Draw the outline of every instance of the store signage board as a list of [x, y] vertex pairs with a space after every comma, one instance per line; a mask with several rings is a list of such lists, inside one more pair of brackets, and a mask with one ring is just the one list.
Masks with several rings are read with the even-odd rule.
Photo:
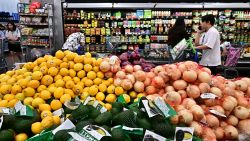
[[[190, 0], [186, 1], [180, 0], [136, 0], [138, 1], [132, 0], [102, 0], [101, 3], [184, 3], [182, 2], [189, 3], [201, 3], [205, 2], [226, 3], [230, 3], [234, 2], [236, 3], [241, 2], [241, 3], [245, 2], [249, 2], [249, 0], [239, 0], [241, 1], [237, 0]], [[65, 0], [65, 2], [72, 3], [100, 3], [100, 0], [83, 0], [85, 1], [81, 0]]]

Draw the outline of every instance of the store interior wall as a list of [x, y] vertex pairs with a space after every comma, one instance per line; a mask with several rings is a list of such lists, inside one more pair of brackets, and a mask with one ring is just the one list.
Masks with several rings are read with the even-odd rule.
[[1, 0], [0, 3], [0, 11], [3, 11], [13, 13], [17, 13], [17, 4], [19, 0]]

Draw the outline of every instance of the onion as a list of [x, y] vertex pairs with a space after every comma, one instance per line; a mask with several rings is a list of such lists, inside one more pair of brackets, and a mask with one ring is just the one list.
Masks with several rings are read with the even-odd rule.
[[120, 86], [122, 82], [122, 79], [118, 78], [117, 77], [114, 81], [114, 85], [116, 86]]
[[182, 105], [177, 105], [175, 106], [174, 107], [175, 111], [178, 112], [185, 109], [186, 108]]
[[152, 101], [154, 101], [154, 99], [158, 96], [154, 95], [147, 95], [146, 98]]
[[167, 73], [168, 72], [163, 71], [165, 72], [159, 72], [158, 75], [159, 76], [163, 78], [164, 82], [168, 82], [169, 81], [169, 77]]
[[236, 84], [233, 82], [228, 80], [228, 81], [225, 82], [225, 87], [228, 87], [232, 89], [236, 89]]
[[219, 97], [222, 97], [222, 92], [219, 88], [215, 87], [213, 87], [210, 89], [211, 93], [212, 93]]
[[227, 99], [231, 100], [234, 104], [234, 106], [237, 106], [237, 99], [235, 97], [229, 96], [225, 98], [227, 98]]
[[204, 127], [202, 133], [203, 131], [203, 133], [202, 137], [203, 141], [217, 141], [216, 138], [216, 136], [212, 129], [207, 127]]
[[164, 88], [166, 89], [165, 90], [166, 92], [175, 91], [174, 87], [172, 86], [168, 86]]
[[218, 118], [213, 115], [209, 114], [207, 115], [206, 116], [206, 121], [208, 126], [213, 128], [216, 127], [214, 128], [219, 127], [219, 122]]
[[186, 89], [187, 85], [186, 81], [182, 80], [177, 80], [173, 82], [173, 87], [177, 90], [182, 90]]
[[190, 110], [192, 112], [194, 119], [194, 120], [198, 121], [202, 120], [204, 116], [204, 112], [202, 108], [198, 105], [193, 105]]
[[136, 81], [134, 85], [134, 90], [139, 93], [144, 91], [144, 83], [139, 81]]
[[140, 71], [135, 72], [135, 75], [134, 75], [137, 81], [141, 81], [142, 82], [146, 79], [146, 75], [144, 71], [138, 70]]
[[224, 127], [223, 128], [227, 126], [229, 124], [227, 122], [223, 121], [221, 121], [220, 126], [220, 127]]
[[235, 90], [230, 87], [228, 87], [226, 86], [222, 93], [225, 95], [234, 96], [235, 94]]
[[237, 126], [239, 121], [238, 118], [233, 115], [231, 115], [227, 118], [227, 122], [229, 125], [236, 126]]
[[234, 110], [234, 114], [237, 118], [242, 119], [247, 119], [248, 118], [250, 113], [249, 112], [247, 108], [241, 106], [237, 106]]
[[190, 127], [193, 127], [194, 129], [194, 134], [198, 136], [199, 137], [201, 137], [203, 133], [202, 131], [203, 131], [202, 127], [198, 122], [194, 121], [192, 121], [190, 125]]
[[184, 63], [188, 70], [197, 70], [198, 66], [199, 65], [195, 62], [189, 61], [188, 61], [184, 62]]
[[238, 137], [238, 131], [235, 127], [231, 125], [227, 125], [227, 127], [226, 125], [224, 129], [225, 133], [225, 138], [228, 139], [237, 139]]
[[110, 70], [110, 66], [109, 62], [105, 61], [101, 61], [103, 62], [99, 65], [101, 66], [99, 67], [102, 72], [108, 72]]
[[219, 127], [215, 129], [214, 132], [216, 136], [216, 139], [219, 140], [223, 139], [225, 133], [224, 132], [223, 128]]
[[190, 85], [188, 86], [186, 92], [187, 90], [187, 95], [190, 97], [195, 99], [196, 98], [200, 97], [200, 90], [198, 86], [194, 85]]
[[196, 81], [197, 77], [197, 72], [193, 70], [187, 70], [189, 71], [184, 71], [183, 74], [182, 79], [186, 81], [191, 83]]
[[178, 115], [174, 115], [170, 117], [170, 122], [173, 124], [178, 124], [179, 122], [179, 116]]
[[112, 78], [114, 73], [110, 72], [105, 72], [104, 74], [106, 78]]
[[156, 87], [157, 88], [161, 88], [165, 86], [165, 83], [162, 77], [158, 76], [157, 76], [153, 78], [152, 81], [152, 85]]
[[239, 106], [247, 107], [249, 104], [248, 100], [243, 96], [241, 97], [237, 97], [237, 101]]
[[188, 98], [187, 97], [187, 95], [185, 90], [179, 90], [178, 92], [180, 95], [182, 99]]
[[147, 72], [146, 75], [146, 77], [151, 79], [155, 77], [155, 74], [152, 72]]
[[130, 90], [133, 86], [132, 82], [128, 79], [124, 79], [123, 81], [122, 79], [121, 86], [124, 90]]
[[250, 86], [250, 78], [245, 77], [240, 80], [244, 81], [248, 86], [249, 88]]
[[181, 102], [181, 97], [179, 93], [174, 91], [170, 91], [172, 92], [167, 92], [167, 94], [163, 95], [163, 97], [166, 103], [168, 103], [170, 105], [179, 105]]
[[131, 65], [126, 65], [125, 68], [125, 72], [130, 73], [132, 73], [134, 69]]
[[126, 77], [126, 73], [122, 71], [118, 71], [116, 74], [117, 79], [118, 78], [123, 79]]
[[168, 74], [172, 80], [177, 80], [181, 78], [181, 71], [177, 69], [173, 70], [169, 72], [168, 73]]
[[210, 108], [211, 109], [215, 110], [222, 114], [225, 114], [225, 110], [223, 109], [224, 108], [219, 105], [217, 105]]
[[148, 95], [156, 93], [156, 88], [153, 86], [147, 86], [145, 90]]
[[243, 120], [239, 121], [239, 122], [238, 126], [240, 131], [242, 131], [242, 132], [250, 135], [250, 119], [245, 119], [247, 120]]
[[150, 78], [146, 78], [144, 82], [144, 85], [145, 87], [150, 85], [151, 83], [151, 79]]
[[224, 90], [225, 85], [224, 84], [224, 79], [221, 77], [217, 76], [213, 78], [212, 79], [212, 84], [214, 87], [218, 87], [219, 89]]
[[154, 68], [154, 72], [157, 76], [159, 72], [161, 72], [165, 71], [163, 67], [161, 66], [157, 66]]
[[110, 71], [111, 69], [111, 72], [115, 73], [121, 70], [120, 63], [119, 65], [115, 65], [111, 66]]
[[245, 93], [241, 91], [237, 90], [235, 90], [235, 95], [234, 96], [235, 98], [244, 97]]
[[246, 92], [246, 94], [249, 98], [250, 96], [250, 88], [249, 86]]
[[210, 76], [211, 74], [211, 70], [209, 68], [205, 67], [204, 66], [201, 70], [208, 73]]
[[192, 113], [188, 110], [185, 109], [178, 112], [180, 122], [187, 124], [191, 124], [192, 120], [193, 122], [193, 117]]
[[165, 94], [165, 90], [164, 89], [160, 89], [158, 92], [159, 95], [161, 95]]
[[192, 106], [196, 105], [196, 102], [191, 98], [187, 98], [183, 100], [182, 103], [182, 104], [186, 109], [190, 109]]
[[143, 69], [142, 68], [140, 65], [135, 65], [133, 68], [134, 72], [136, 72]]
[[185, 64], [182, 63], [178, 65], [178, 68], [182, 73], [188, 69], [186, 68]]
[[245, 81], [241, 80], [237, 80], [236, 82], [235, 80], [236, 88], [236, 89], [244, 92], [245, 91], [247, 91], [248, 87], [247, 83]]
[[205, 99], [204, 101], [206, 106], [210, 106], [209, 107], [218, 105], [220, 101], [217, 99]]
[[130, 80], [132, 83], [133, 85], [135, 83], [135, 79], [134, 75], [130, 74], [129, 73], [126, 77], [126, 79]]
[[222, 107], [226, 110], [228, 111], [232, 111], [237, 104], [235, 104], [235, 100], [234, 102], [233, 97], [229, 96], [225, 98], [222, 103]]
[[210, 87], [208, 83], [201, 83], [200, 82], [199, 87], [201, 93], [206, 93], [210, 92]]
[[198, 75], [198, 79], [200, 82], [207, 83], [211, 83], [211, 79], [212, 80], [210, 75], [206, 72], [200, 72]]

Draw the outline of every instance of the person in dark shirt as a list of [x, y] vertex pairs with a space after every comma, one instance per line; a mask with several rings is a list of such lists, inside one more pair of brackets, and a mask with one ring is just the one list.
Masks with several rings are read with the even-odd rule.
[[168, 45], [172, 47], [173, 47], [179, 43], [183, 38], [188, 39], [189, 37], [189, 35], [187, 33], [185, 24], [184, 19], [185, 18], [180, 17], [178, 18], [177, 18], [175, 23], [172, 28], [169, 29], [168, 38]]

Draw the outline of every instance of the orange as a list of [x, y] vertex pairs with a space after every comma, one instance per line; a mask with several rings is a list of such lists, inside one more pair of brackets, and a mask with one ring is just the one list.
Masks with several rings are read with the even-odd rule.
[[62, 103], [58, 100], [52, 100], [52, 103], [51, 101], [50, 105], [52, 109], [53, 110], [57, 110], [61, 108], [62, 108]]

